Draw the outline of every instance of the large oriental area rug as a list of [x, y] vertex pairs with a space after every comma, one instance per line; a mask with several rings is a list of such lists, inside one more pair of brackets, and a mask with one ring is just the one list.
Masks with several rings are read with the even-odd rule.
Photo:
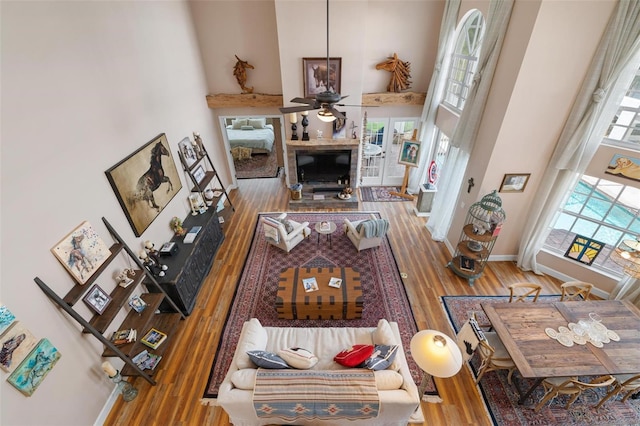
[[[495, 425], [522, 426], [545, 425], [608, 425], [623, 426], [640, 425], [640, 400], [629, 399], [624, 403], [614, 399], [608, 401], [597, 411], [593, 408], [604, 394], [604, 390], [595, 391], [591, 390], [584, 392], [568, 409], [564, 408], [570, 396], [562, 395], [557, 397], [537, 412], [532, 409], [544, 394], [542, 386], [538, 387], [524, 405], [518, 405], [519, 395], [514, 386], [507, 383], [507, 370], [499, 370], [484, 374], [480, 382], [479, 387], [488, 411]], [[456, 333], [474, 311], [478, 316], [479, 323], [487, 325], [488, 321], [482, 310], [481, 303], [492, 301], [501, 302], [508, 302], [508, 296], [443, 296], [442, 300], [444, 308]], [[537, 303], [547, 303], [559, 301], [559, 295], [540, 296]], [[474, 354], [469, 365], [476, 377], [479, 365], [478, 355]], [[523, 388], [528, 388], [532, 382], [519, 376], [517, 380], [521, 381]], [[567, 362], [580, 362], [580, 360], [567, 360]]]
[[[331, 246], [323, 235], [320, 239], [314, 230], [311, 236], [300, 243], [288, 254], [266, 242], [259, 214], [251, 246], [224, 326], [202, 402], [206, 404], [217, 398], [219, 386], [223, 380], [231, 362], [239, 337], [243, 323], [254, 316], [265, 326], [288, 327], [375, 327], [381, 318], [397, 322], [411, 372], [416, 383], [420, 384], [422, 373], [408, 353], [412, 336], [418, 331], [411, 307], [393, 254], [388, 239], [384, 238], [381, 247], [358, 252], [342, 230], [342, 224], [345, 217], [352, 221], [365, 219], [371, 216], [368, 212], [330, 213], [302, 213], [288, 213], [288, 218], [300, 222], [308, 221], [312, 230], [319, 221], [332, 221], [339, 227], [332, 237]], [[279, 274], [286, 268], [297, 267], [325, 267], [329, 266], [348, 267], [359, 270], [363, 291], [363, 311], [361, 319], [345, 320], [294, 320], [278, 319], [275, 304]], [[437, 396], [437, 390], [433, 381], [429, 380], [425, 394]], [[337, 353], [344, 348], [335, 348]], [[266, 214], [273, 217], [277, 214]]]

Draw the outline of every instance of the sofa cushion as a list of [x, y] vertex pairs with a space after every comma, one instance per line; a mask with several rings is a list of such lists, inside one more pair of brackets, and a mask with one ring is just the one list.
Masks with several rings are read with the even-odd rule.
[[266, 330], [262, 326], [258, 319], [253, 318], [244, 324], [242, 332], [240, 336], [238, 345], [236, 349], [236, 355], [235, 362], [238, 368], [239, 369], [255, 367], [247, 353], [248, 351], [259, 350], [265, 350], [267, 345], [268, 337]]
[[379, 371], [374, 371], [374, 375], [376, 382], [377, 389], [380, 391], [385, 390], [393, 390], [400, 389], [404, 383], [403, 376], [399, 373], [392, 370], [381, 370]]
[[255, 386], [256, 376], [258, 370], [253, 368], [245, 368], [247, 369], [236, 370], [231, 376], [230, 380], [234, 387], [239, 389], [248, 390], [253, 390]]
[[305, 349], [296, 347], [297, 348], [289, 348], [283, 349], [278, 351], [278, 355], [290, 366], [297, 369], [309, 369], [316, 365], [318, 361], [318, 357], [309, 351]]
[[252, 362], [258, 366], [263, 368], [270, 369], [283, 369], [290, 368], [288, 364], [282, 358], [277, 355], [273, 353], [261, 350], [257, 350], [253, 351], [248, 351], [247, 353]]
[[[396, 338], [391, 327], [389, 323], [386, 319], [380, 319], [377, 327], [373, 332], [373, 343], [381, 345], [397, 345], [402, 344]], [[394, 359], [389, 368], [396, 371], [400, 370], [400, 362], [396, 359]]]
[[373, 370], [382, 370], [386, 369], [391, 365], [395, 358], [397, 352], [398, 346], [396, 345], [375, 345], [374, 351], [370, 357], [364, 361], [364, 367]]
[[356, 367], [362, 364], [366, 359], [370, 357], [374, 350], [374, 346], [372, 345], [356, 344], [348, 349], [344, 350], [339, 353], [334, 357], [334, 361], [341, 365], [348, 367]]

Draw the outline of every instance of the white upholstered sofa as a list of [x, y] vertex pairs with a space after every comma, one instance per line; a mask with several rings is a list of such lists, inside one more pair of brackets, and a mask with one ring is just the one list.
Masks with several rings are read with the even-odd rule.
[[[377, 327], [366, 328], [346, 327], [325, 328], [263, 327], [258, 320], [254, 318], [244, 324], [232, 363], [223, 382], [220, 387], [217, 402], [228, 414], [231, 422], [236, 426], [268, 425], [268, 424], [381, 426], [390, 425], [396, 426], [423, 422], [419, 393], [410, 373], [402, 346], [397, 323], [381, 319]], [[394, 361], [387, 369], [373, 372], [379, 401], [377, 417], [370, 419], [316, 419], [303, 416], [295, 419], [268, 418], [258, 417], [253, 403], [254, 387], [259, 369], [250, 359], [246, 352], [254, 350], [263, 350], [275, 353], [284, 348], [298, 347], [306, 349], [316, 355], [320, 361], [310, 370], [296, 370], [304, 372], [315, 370], [326, 370], [333, 373], [337, 370], [340, 374], [355, 370], [337, 364], [333, 359], [335, 354], [355, 344], [372, 344], [399, 345]], [[284, 387], [281, 392], [286, 396], [288, 388]], [[264, 371], [275, 372], [279, 370], [259, 370]]]

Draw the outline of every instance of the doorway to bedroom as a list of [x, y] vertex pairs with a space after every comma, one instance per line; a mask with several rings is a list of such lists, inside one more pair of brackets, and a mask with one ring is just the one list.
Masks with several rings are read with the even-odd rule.
[[284, 166], [284, 162], [281, 121], [279, 116], [234, 116], [232, 117], [220, 117], [221, 127], [225, 145], [230, 153], [236, 178], [241, 179], [270, 178], [278, 177]]

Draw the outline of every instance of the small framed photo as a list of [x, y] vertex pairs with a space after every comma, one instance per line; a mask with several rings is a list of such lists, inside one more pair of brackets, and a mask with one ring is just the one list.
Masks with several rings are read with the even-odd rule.
[[530, 176], [530, 172], [526, 174], [505, 174], [502, 182], [500, 188], [499, 192], [523, 192], [528, 182]]
[[180, 141], [178, 145], [180, 154], [184, 160], [185, 164], [189, 167], [193, 165], [198, 159], [197, 154], [194, 149], [192, 143], [188, 137], [186, 137]]
[[419, 154], [420, 146], [420, 142], [415, 140], [403, 140], [399, 158], [398, 163], [414, 167], [417, 167], [418, 163]]
[[198, 183], [201, 183], [204, 178], [206, 174], [206, 173], [203, 166], [201, 165], [197, 167], [193, 173], [193, 176]]
[[102, 289], [98, 284], [94, 284], [89, 290], [83, 299], [85, 303], [91, 307], [95, 312], [101, 315], [105, 310], [111, 301], [112, 300], [111, 296]]
[[323, 58], [303, 58], [303, 69], [304, 97], [314, 97], [316, 94], [328, 91], [335, 93], [340, 93], [341, 75], [341, 58], [329, 58], [329, 70], [327, 70], [327, 57]]

